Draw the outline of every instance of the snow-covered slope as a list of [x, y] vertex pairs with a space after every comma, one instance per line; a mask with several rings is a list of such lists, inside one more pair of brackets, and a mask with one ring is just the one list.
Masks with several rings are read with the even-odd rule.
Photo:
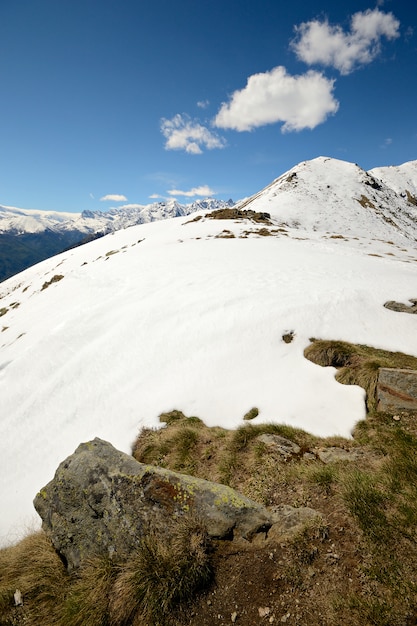
[[370, 170], [370, 174], [378, 178], [397, 193], [409, 200], [411, 196], [411, 202], [415, 205], [417, 205], [417, 161], [411, 161], [398, 166], [381, 167]]
[[32, 265], [67, 249], [108, 233], [135, 225], [189, 214], [201, 209], [214, 209], [233, 205], [233, 200], [223, 201], [210, 198], [183, 205], [173, 199], [147, 205], [127, 205], [104, 212], [98, 211], [84, 211], [80, 213], [65, 213], [29, 210], [0, 206], [0, 282], [14, 275]]
[[[0, 536], [4, 541], [19, 536], [26, 522], [35, 516], [31, 503], [36, 491], [51, 479], [59, 462], [81, 442], [99, 435], [127, 452], [141, 426], [159, 427], [158, 414], [176, 408], [200, 417], [208, 424], [234, 428], [243, 423], [243, 415], [254, 406], [260, 410], [255, 422], [269, 421], [282, 422], [322, 435], [348, 435], [356, 422], [364, 417], [364, 394], [360, 388], [337, 384], [332, 368], [322, 368], [304, 359], [303, 352], [311, 337], [353, 341], [417, 355], [416, 316], [392, 312], [382, 305], [388, 300], [406, 301], [417, 296], [417, 255], [413, 206], [404, 199], [391, 206], [389, 200], [398, 196], [379, 178], [377, 184], [356, 166], [335, 160], [317, 159], [298, 166], [241, 206], [271, 213], [271, 223], [255, 223], [248, 219], [223, 220], [206, 217], [207, 211], [121, 230], [38, 264], [0, 284], [0, 486], [2, 497]], [[287, 345], [281, 337], [292, 330], [295, 339]], [[357, 201], [364, 194], [378, 210]]]

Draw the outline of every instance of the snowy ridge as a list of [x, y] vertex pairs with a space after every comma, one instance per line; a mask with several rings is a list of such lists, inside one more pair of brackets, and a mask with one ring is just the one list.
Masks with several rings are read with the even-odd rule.
[[0, 206], [0, 232], [6, 232], [19, 234], [26, 233], [35, 233], [42, 232], [47, 229], [52, 230], [69, 221], [79, 218], [81, 214], [49, 211], [29, 210], [6, 206]]
[[56, 232], [77, 231], [83, 234], [91, 234], [96, 233], [105, 234], [135, 225], [189, 214], [201, 209], [213, 210], [225, 206], [233, 206], [232, 199], [227, 202], [210, 198], [183, 205], [174, 200], [143, 205], [133, 205], [111, 209], [107, 212], [95, 211], [84, 211], [80, 213], [62, 213], [58, 212], [29, 210], [0, 206], [0, 232], [6, 232], [18, 234], [27, 233], [39, 233], [48, 229]]
[[417, 199], [417, 161], [411, 161], [398, 166], [381, 167], [370, 170], [370, 173], [381, 180], [403, 198], [408, 198], [410, 195]]
[[301, 163], [277, 179], [261, 192], [237, 205], [249, 209], [266, 211], [292, 228], [361, 237], [371, 233], [374, 239], [392, 240], [399, 244], [406, 241], [413, 242], [417, 241], [417, 200], [413, 200], [412, 196], [417, 193], [417, 161], [406, 164], [397, 168], [381, 168], [368, 173], [355, 164], [324, 157], [320, 157], [310, 161]]
[[[35, 493], [51, 479], [58, 464], [82, 442], [98, 436], [127, 452], [141, 427], [160, 427], [158, 414], [177, 408], [208, 423], [236, 429], [252, 406], [260, 410], [255, 422], [282, 422], [321, 435], [349, 435], [355, 423], [365, 416], [363, 389], [336, 383], [333, 368], [322, 368], [304, 359], [303, 352], [311, 337], [346, 340], [417, 355], [416, 316], [392, 312], [383, 306], [388, 299], [404, 302], [417, 297], [417, 255], [412, 205], [383, 181], [383, 172], [377, 180], [353, 164], [320, 158], [297, 166], [239, 207], [271, 213], [271, 220], [259, 224], [248, 218], [214, 219], [205, 207], [193, 214], [124, 228], [37, 264], [0, 284], [0, 485], [3, 507], [0, 519], [0, 541], [14, 540], [32, 519], [39, 523], [31, 505]], [[283, 342], [284, 333], [295, 333], [292, 343]], [[377, 210], [358, 201], [364, 194]]]

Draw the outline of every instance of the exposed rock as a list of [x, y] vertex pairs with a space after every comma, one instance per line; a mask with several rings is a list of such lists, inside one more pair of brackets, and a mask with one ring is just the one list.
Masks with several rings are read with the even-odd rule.
[[271, 515], [266, 509], [226, 486], [137, 462], [134, 458], [115, 449], [111, 444], [97, 438], [92, 441], [80, 445], [74, 453], [60, 464], [52, 481], [38, 493], [34, 501], [35, 508], [43, 520], [43, 528], [71, 570], [78, 567], [83, 560], [93, 555], [107, 555], [122, 559], [137, 546], [142, 536], [151, 529], [161, 533], [167, 532], [181, 516], [192, 513], [203, 520], [211, 537], [222, 538], [242, 537], [249, 540], [257, 533], [267, 531], [272, 524]]
[[286, 343], [290, 343], [294, 340], [295, 334], [293, 330], [285, 332], [282, 336], [282, 340]]
[[405, 369], [385, 368], [379, 368], [377, 388], [376, 392], [377, 396], [377, 410], [381, 412], [386, 412], [393, 413], [403, 410], [417, 410], [417, 371]]
[[415, 206], [417, 206], [417, 197], [411, 194], [409, 190], [405, 190], [406, 195], [407, 197], [407, 201], [411, 204]]
[[348, 450], [338, 447], [330, 447], [317, 449], [316, 448], [315, 452], [320, 460], [324, 463], [328, 464], [332, 462], [345, 461], [355, 461], [359, 459], [364, 455], [363, 451], [354, 449]]
[[286, 460], [290, 458], [295, 455], [297, 455], [301, 452], [301, 448], [294, 442], [281, 436], [273, 434], [266, 434], [259, 435], [255, 440], [259, 442], [264, 444], [269, 450], [277, 453], [284, 457]]
[[205, 217], [216, 219], [247, 219], [257, 223], [261, 222], [262, 223], [271, 224], [271, 214], [264, 212], [258, 212], [251, 210], [244, 210], [231, 207], [232, 208], [223, 208], [215, 210], [210, 213], [206, 214]]
[[289, 505], [281, 505], [273, 508], [274, 518], [274, 523], [268, 532], [268, 539], [275, 541], [283, 541], [299, 533], [306, 525], [316, 520], [323, 521], [321, 513], [309, 507], [293, 507]]
[[393, 301], [389, 301], [384, 304], [384, 307], [390, 310], [397, 312], [404, 312], [412, 314], [417, 314], [417, 299], [410, 299], [411, 305], [407, 305], [399, 302]]
[[316, 459], [317, 458], [315, 453], [313, 452], [304, 452], [303, 455], [303, 459], [306, 460], [311, 461], [315, 461]]

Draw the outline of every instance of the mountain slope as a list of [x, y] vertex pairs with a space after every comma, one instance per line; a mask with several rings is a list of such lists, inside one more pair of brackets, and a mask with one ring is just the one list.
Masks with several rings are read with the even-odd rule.
[[[200, 211], [193, 215], [126, 228], [47, 260], [4, 282], [0, 289], [0, 396], [3, 400], [0, 427], [1, 490], [3, 497], [0, 536], [12, 538], [15, 527], [32, 515], [31, 501], [37, 490], [51, 478], [56, 467], [80, 442], [99, 436], [127, 452], [141, 426], [159, 427], [158, 414], [177, 408], [203, 419], [207, 424], [236, 428], [253, 406], [260, 410], [255, 422], [281, 421], [323, 436], [334, 434], [348, 436], [354, 424], [365, 416], [363, 389], [337, 384], [333, 370], [315, 365], [302, 356], [310, 337], [347, 340], [417, 355], [416, 317], [384, 309], [385, 301], [416, 299], [417, 263], [413, 225], [406, 202], [389, 207], [390, 189], [369, 186], [366, 173], [340, 161], [318, 159], [299, 166], [241, 205], [241, 218], [221, 219], [228, 213]], [[255, 221], [242, 212], [250, 208], [271, 213]], [[366, 192], [379, 211], [372, 210], [356, 198]], [[282, 336], [293, 333], [293, 342], [286, 343]]]
[[[417, 161], [404, 165], [399, 168], [382, 168], [368, 173], [355, 164], [324, 157], [319, 157], [313, 160], [301, 163], [277, 179], [265, 189], [243, 203], [238, 205], [248, 209], [268, 211], [276, 218], [282, 220], [285, 225], [304, 230], [355, 237], [371, 236], [372, 239], [391, 240], [397, 244], [406, 243], [414, 243], [417, 239], [417, 213], [416, 204], [411, 196], [417, 193]], [[407, 197], [406, 189], [410, 190]]]
[[387, 185], [392, 188], [395, 192], [408, 200], [415, 206], [417, 203], [417, 161], [411, 161], [398, 166], [381, 167], [370, 170], [370, 174], [371, 174], [380, 179]]

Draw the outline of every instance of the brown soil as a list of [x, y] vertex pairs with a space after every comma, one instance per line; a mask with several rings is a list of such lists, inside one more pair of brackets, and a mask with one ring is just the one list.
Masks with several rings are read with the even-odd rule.
[[262, 543], [243, 545], [236, 545], [232, 542], [217, 542], [213, 556], [215, 579], [210, 588], [201, 595], [182, 617], [180, 624], [196, 626], [223, 626], [234, 623], [244, 626], [285, 623], [313, 626], [327, 626], [360, 624], [355, 617], [350, 621], [345, 607], [341, 606], [349, 596], [361, 591], [362, 583], [361, 563], [363, 556], [358, 550], [357, 529], [352, 527], [345, 515], [335, 509], [331, 499], [324, 495], [318, 495], [309, 503], [323, 513], [326, 520], [331, 520], [327, 534], [320, 536], [313, 531], [280, 543], [266, 540]]

